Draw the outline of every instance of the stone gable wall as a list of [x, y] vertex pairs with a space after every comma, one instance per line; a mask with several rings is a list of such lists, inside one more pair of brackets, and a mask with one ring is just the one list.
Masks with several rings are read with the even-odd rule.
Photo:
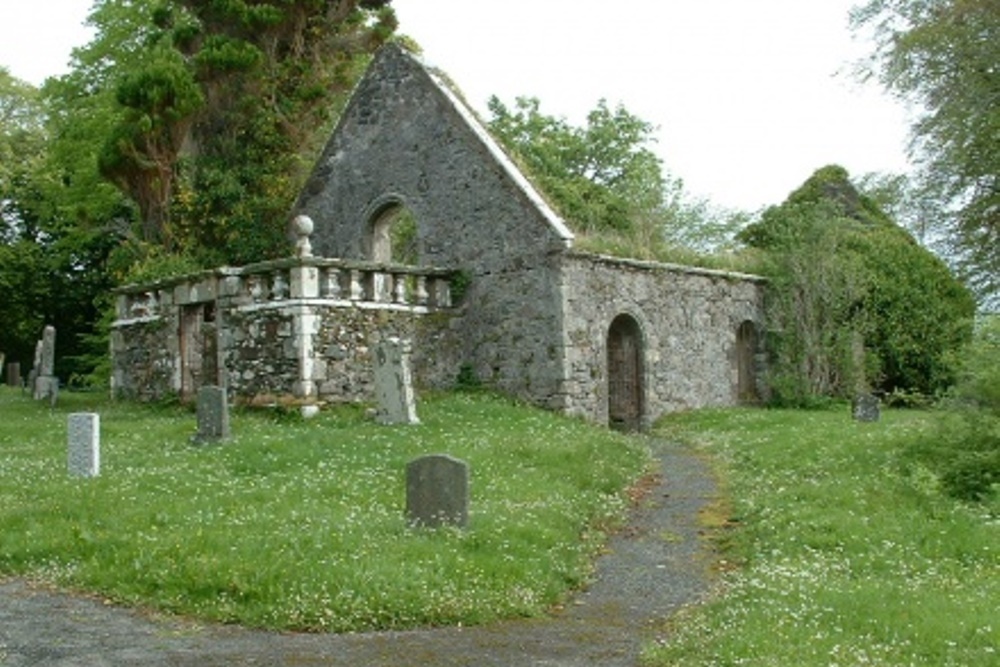
[[463, 360], [484, 381], [501, 390], [549, 407], [560, 390], [563, 373], [559, 352], [561, 319], [557, 269], [552, 256], [568, 247], [573, 236], [530, 185], [465, 106], [434, 72], [394, 45], [382, 50], [357, 88], [297, 204], [295, 212], [310, 216], [316, 226], [310, 241], [318, 254], [353, 259], [368, 258], [372, 222], [385, 207], [397, 204], [407, 207], [416, 219], [420, 264], [462, 271], [471, 281], [462, 312], [451, 327]]

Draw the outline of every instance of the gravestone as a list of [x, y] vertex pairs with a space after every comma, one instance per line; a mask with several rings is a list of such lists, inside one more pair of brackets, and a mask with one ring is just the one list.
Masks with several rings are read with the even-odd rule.
[[6, 382], [9, 387], [16, 387], [21, 386], [21, 381], [22, 381], [19, 362], [8, 362], [6, 370]]
[[880, 406], [879, 399], [874, 395], [867, 393], [857, 394], [852, 403], [852, 412], [854, 420], [862, 422], [875, 422], [879, 421], [880, 415]]
[[99, 475], [100, 469], [100, 418], [98, 414], [92, 413], [73, 413], [68, 416], [68, 471], [70, 475], [81, 477], [95, 477]]
[[416, 412], [410, 358], [410, 343], [396, 338], [388, 338], [379, 342], [374, 348], [375, 368], [375, 384], [377, 401], [376, 420], [382, 424], [415, 424], [419, 422]]
[[43, 331], [43, 337], [36, 349], [36, 357], [38, 372], [34, 379], [33, 391], [35, 400], [51, 399], [54, 384], [57, 380], [54, 375], [54, 364], [56, 329], [48, 324]]
[[406, 468], [406, 519], [412, 526], [434, 528], [443, 526], [468, 527], [469, 475], [467, 462], [445, 455], [428, 455], [409, 462]]
[[36, 390], [36, 381], [40, 374], [43, 342], [39, 339], [36, 344], [32, 367], [27, 378], [27, 389], [32, 395], [34, 398]]
[[192, 439], [196, 444], [201, 444], [228, 440], [230, 436], [230, 429], [227, 393], [225, 389], [217, 386], [207, 385], [200, 388], [197, 397], [197, 415], [198, 431]]

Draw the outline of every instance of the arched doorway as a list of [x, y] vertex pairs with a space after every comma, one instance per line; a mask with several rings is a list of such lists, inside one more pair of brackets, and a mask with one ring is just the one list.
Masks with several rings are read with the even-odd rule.
[[736, 385], [737, 400], [741, 403], [757, 403], [758, 397], [756, 374], [756, 366], [757, 336], [756, 327], [752, 321], [747, 320], [741, 323], [737, 330], [735, 357], [737, 381]]
[[374, 262], [414, 265], [420, 264], [420, 247], [416, 219], [411, 210], [399, 202], [393, 202], [380, 209], [371, 220], [368, 256]]
[[608, 332], [607, 343], [608, 411], [609, 426], [617, 430], [634, 431], [641, 429], [644, 406], [643, 385], [643, 347], [641, 330], [637, 321], [629, 315], [619, 315], [612, 322]]

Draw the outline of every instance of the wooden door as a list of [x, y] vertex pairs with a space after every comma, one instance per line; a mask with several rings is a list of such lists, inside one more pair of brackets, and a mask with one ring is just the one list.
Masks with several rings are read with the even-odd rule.
[[641, 334], [638, 324], [633, 318], [623, 315], [616, 318], [612, 323], [608, 333], [607, 348], [608, 402], [609, 426], [616, 429], [632, 431], [641, 429], [643, 412], [643, 377], [642, 360], [643, 356]]

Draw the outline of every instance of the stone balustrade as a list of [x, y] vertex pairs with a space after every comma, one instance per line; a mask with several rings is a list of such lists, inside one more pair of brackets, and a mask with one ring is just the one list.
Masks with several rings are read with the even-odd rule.
[[311, 257], [278, 260], [239, 267], [224, 267], [211, 271], [187, 275], [146, 285], [129, 285], [118, 290], [117, 321], [151, 321], [159, 318], [163, 307], [222, 300], [237, 307], [252, 308], [280, 307], [293, 302], [332, 306], [348, 306], [425, 311], [445, 309], [451, 306], [450, 270]]

